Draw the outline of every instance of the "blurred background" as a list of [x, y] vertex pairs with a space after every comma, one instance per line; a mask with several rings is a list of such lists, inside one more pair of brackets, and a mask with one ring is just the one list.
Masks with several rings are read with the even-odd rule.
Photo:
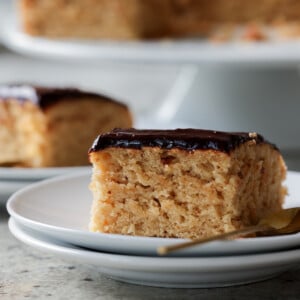
[[130, 106], [135, 118], [137, 127], [157, 128], [192, 127], [234, 131], [257, 131], [279, 146], [283, 153], [289, 168], [294, 171], [300, 169], [300, 124], [299, 120], [300, 96], [300, 79], [299, 75], [300, 47], [299, 42], [295, 43], [276, 44], [267, 42], [235, 45], [207, 45], [192, 43], [185, 47], [178, 49], [176, 43], [169, 50], [171, 60], [165, 50], [160, 58], [160, 47], [138, 48], [140, 56], [136, 59], [130, 54], [126, 57], [126, 48], [124, 55], [93, 55], [85, 60], [82, 54], [77, 60], [75, 54], [70, 60], [66, 55], [62, 55], [54, 49], [39, 50], [35, 46], [22, 43], [11, 24], [16, 21], [13, 1], [0, 1], [0, 83], [25, 82], [54, 86], [72, 86], [112, 95]]
[[[175, 78], [179, 68], [174, 65], [165, 65], [159, 69], [157, 65], [138, 63], [126, 63], [126, 61], [119, 63], [104, 60], [88, 62], [83, 61], [56, 59], [44, 57], [42, 59], [38, 57], [28, 55], [24, 55], [11, 51], [2, 44], [0, 55], [0, 83], [15, 82], [26, 82], [58, 86], [76, 86], [99, 92], [103, 92], [115, 96], [130, 105], [136, 115], [142, 114], [149, 111], [149, 108], [156, 106], [166, 94], [173, 79]], [[5, 33], [9, 30], [10, 23], [7, 19], [14, 18], [15, 10], [15, 3], [11, 1], [0, 0], [0, 19], [1, 31]]]

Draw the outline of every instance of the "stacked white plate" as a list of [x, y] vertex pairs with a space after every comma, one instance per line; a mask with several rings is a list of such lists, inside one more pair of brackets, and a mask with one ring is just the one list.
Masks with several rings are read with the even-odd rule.
[[48, 168], [26, 168], [4, 167], [0, 167], [0, 205], [5, 204], [8, 199], [13, 193], [22, 188], [38, 181], [60, 175], [70, 173], [76, 172], [88, 169], [91, 167], [70, 167]]
[[[115, 279], [127, 282], [152, 286], [188, 288], [193, 287], [214, 287], [227, 286], [248, 283], [266, 279], [292, 269], [300, 263], [300, 233], [284, 236], [253, 238], [214, 242], [202, 246], [198, 246], [177, 252], [170, 256], [160, 257], [155, 253], [158, 246], [177, 243], [183, 240], [94, 233], [88, 231], [89, 213], [92, 201], [92, 196], [88, 188], [91, 170], [80, 173], [62, 176], [46, 180], [27, 187], [17, 192], [9, 199], [7, 207], [10, 214], [9, 227], [15, 237], [27, 244], [76, 263], [91, 266], [91, 272], [97, 271]], [[289, 193], [285, 206], [289, 207], [300, 206], [300, 173], [288, 172], [287, 184]]]

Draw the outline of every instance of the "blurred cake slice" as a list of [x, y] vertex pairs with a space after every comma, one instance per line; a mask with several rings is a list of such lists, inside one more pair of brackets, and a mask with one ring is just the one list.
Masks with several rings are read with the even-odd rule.
[[95, 136], [101, 133], [111, 130], [116, 127], [131, 127], [132, 121], [129, 110], [125, 105], [98, 94], [67, 88], [49, 88], [26, 85], [5, 85], [0, 87], [0, 165], [18, 165], [32, 167], [71, 166], [89, 164], [87, 152]]
[[286, 167], [279, 150], [257, 133], [230, 133], [191, 129], [165, 130], [152, 130], [116, 129], [111, 132], [98, 136], [90, 150], [90, 160], [93, 164], [93, 173], [90, 187], [94, 197], [91, 214], [90, 230], [96, 232], [143, 236], [193, 238], [206, 237], [256, 224], [261, 217], [268, 213], [281, 209], [286, 192], [283, 182], [286, 175]]
[[254, 0], [250, 1], [240, 0], [74, 0], [70, 1], [62, 0], [19, 0], [18, 4], [22, 26], [25, 32], [31, 35], [55, 38], [118, 39], [122, 40], [173, 37], [207, 36], [216, 29], [224, 25], [233, 25], [238, 26], [254, 22], [261, 24], [272, 24], [282, 22], [300, 23], [300, 2], [291, 0]]

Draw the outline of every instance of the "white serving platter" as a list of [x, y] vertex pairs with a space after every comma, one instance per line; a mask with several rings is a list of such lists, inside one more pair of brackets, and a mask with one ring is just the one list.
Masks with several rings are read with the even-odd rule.
[[[17, 52], [37, 57], [60, 59], [64, 60], [89, 61], [93, 63], [101, 62], [110, 60], [115, 61], [162, 63], [207, 63], [249, 65], [263, 66], [274, 65], [292, 65], [296, 62], [300, 62], [300, 39], [286, 40], [272, 38], [261, 42], [245, 42], [234, 39], [231, 41], [223, 43], [213, 43], [205, 39], [198, 38], [190, 39], [170, 39], [147, 41], [125, 41], [91, 40], [51, 39], [29, 36], [22, 31], [12, 11], [10, 17], [4, 22], [3, 26], [2, 41], [5, 46]], [[273, 36], [272, 32], [268, 35]]]

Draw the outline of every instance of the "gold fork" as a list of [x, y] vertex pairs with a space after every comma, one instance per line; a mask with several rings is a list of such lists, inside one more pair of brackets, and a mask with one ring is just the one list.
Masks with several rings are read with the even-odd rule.
[[231, 238], [237, 237], [241, 237], [250, 234], [257, 233], [261, 236], [271, 236], [286, 234], [290, 234], [295, 233], [300, 231], [300, 208], [296, 207], [297, 208], [284, 209], [274, 213], [268, 215], [260, 220], [260, 222], [256, 225], [237, 230], [203, 239], [198, 239], [172, 245], [166, 246], [162, 246], [157, 248], [157, 253], [160, 255], [165, 255], [171, 252], [197, 245], [198, 245], [218, 240], [225, 240]]

